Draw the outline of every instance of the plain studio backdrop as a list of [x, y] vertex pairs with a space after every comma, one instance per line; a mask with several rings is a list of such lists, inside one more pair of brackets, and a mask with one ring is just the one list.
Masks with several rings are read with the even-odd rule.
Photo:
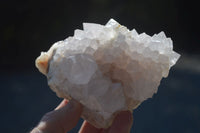
[[[0, 118], [0, 131], [12, 133], [15, 132], [21, 133], [30, 131], [38, 122], [43, 115], [55, 108], [61, 100], [48, 88], [46, 77], [39, 73], [34, 64], [36, 57], [39, 56], [41, 51], [46, 51], [55, 42], [66, 38], [73, 35], [75, 29], [82, 29], [82, 22], [91, 22], [104, 24], [112, 17], [121, 24], [126, 26], [131, 30], [134, 28], [140, 33], [144, 32], [150, 35], [164, 31], [167, 37], [171, 37], [174, 43], [174, 50], [182, 55], [176, 66], [172, 67], [168, 79], [163, 79], [159, 88], [158, 93], [148, 100], [143, 103], [133, 112], [134, 118], [134, 124], [131, 133], [196, 133], [200, 132], [200, 46], [199, 15], [198, 3], [193, 0], [189, 1], [177, 0], [78, 0], [47, 0], [1, 0], [0, 3], [0, 68], [0, 99], [1, 103]], [[80, 127], [82, 120], [79, 123], [70, 133], [77, 132]]]

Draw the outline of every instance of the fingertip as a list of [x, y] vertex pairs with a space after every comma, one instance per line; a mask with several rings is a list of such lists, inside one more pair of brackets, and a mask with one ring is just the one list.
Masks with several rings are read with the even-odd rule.
[[79, 133], [99, 133], [103, 130], [101, 129], [99, 129], [95, 127], [86, 121], [84, 121], [80, 130]]
[[117, 120], [124, 121], [127, 123], [132, 123], [133, 121], [133, 117], [132, 112], [128, 111], [123, 111], [119, 113], [116, 117]]
[[113, 123], [109, 129], [109, 133], [129, 133], [131, 129], [133, 122], [133, 117], [132, 112], [128, 111], [123, 111], [119, 113], [115, 118], [113, 122]]
[[71, 99], [67, 105], [67, 108], [70, 109], [77, 110], [78, 112], [82, 112], [82, 108], [83, 108], [82, 104], [77, 101], [73, 99]]
[[80, 118], [83, 108], [83, 107], [80, 103], [75, 100], [73, 100], [73, 99], [69, 101], [67, 105], [68, 106], [66, 106], [62, 109], [63, 115], [63, 122], [62, 120], [63, 126], [67, 132], [68, 131], [72, 129], [72, 128], [76, 126], [77, 123]]
[[63, 99], [61, 103], [54, 109], [57, 110], [67, 105], [69, 101], [67, 99]]

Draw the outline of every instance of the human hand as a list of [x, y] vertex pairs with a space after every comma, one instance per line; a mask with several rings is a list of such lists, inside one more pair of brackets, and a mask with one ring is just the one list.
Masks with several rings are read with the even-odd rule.
[[[32, 133], [65, 133], [69, 131], [74, 127], [75, 127], [79, 120], [82, 112], [82, 105], [76, 101], [75, 100], [71, 100], [68, 102], [67, 100], [63, 100], [56, 108], [56, 109], [44, 115], [40, 122], [39, 122], [38, 126], [34, 128], [31, 132]], [[132, 113], [129, 111], [122, 111], [116, 116], [111, 126], [107, 129], [99, 129], [93, 126], [86, 121], [85, 120], [79, 132], [80, 133], [129, 133], [132, 125], [133, 120]]]

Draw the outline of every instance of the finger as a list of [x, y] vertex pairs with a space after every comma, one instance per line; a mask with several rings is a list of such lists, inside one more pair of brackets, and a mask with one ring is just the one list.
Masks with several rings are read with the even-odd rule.
[[57, 110], [65, 106], [66, 105], [68, 104], [66, 103], [70, 102], [66, 99], [65, 99], [54, 109]]
[[70, 100], [67, 105], [60, 108], [51, 112], [46, 114], [42, 119], [38, 127], [41, 131], [46, 132], [52, 133], [54, 132], [59, 133], [63, 133], [68, 131], [72, 129], [77, 123], [80, 117], [82, 110], [82, 105], [76, 101], [74, 100]]
[[78, 122], [78, 121], [80, 118], [82, 111], [82, 105], [78, 102], [74, 100], [72, 100], [68, 103], [70, 104], [66, 104], [69, 105], [64, 107], [66, 108], [61, 108], [61, 112], [62, 112], [59, 120], [61, 121], [61, 124], [64, 129], [65, 132], [70, 130], [74, 127], [75, 127]]
[[80, 130], [79, 133], [99, 133], [103, 130], [101, 129], [99, 129], [93, 126], [89, 123], [86, 121], [84, 121]]
[[133, 119], [132, 113], [129, 111], [123, 111], [119, 113], [115, 118], [111, 126], [111, 127], [104, 131], [106, 133], [130, 133], [131, 127], [132, 127]]

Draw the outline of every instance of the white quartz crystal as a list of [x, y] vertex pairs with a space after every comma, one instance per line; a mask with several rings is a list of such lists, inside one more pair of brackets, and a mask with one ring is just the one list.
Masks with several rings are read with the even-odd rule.
[[60, 97], [68, 99], [72, 98], [80, 102], [84, 107], [82, 117], [95, 126], [99, 128], [106, 128], [111, 124], [115, 114], [123, 110], [133, 110], [143, 101], [151, 97], [156, 93], [162, 77], [167, 77], [169, 72], [170, 67], [174, 65], [180, 56], [179, 54], [173, 51], [173, 47], [172, 40], [165, 36], [164, 32], [150, 36], [144, 33], [138, 34], [135, 29], [131, 31], [111, 18], [105, 26], [100, 24], [88, 23], [83, 23], [83, 30], [75, 30], [74, 36], [58, 42], [53, 45], [48, 52], [42, 52], [40, 56], [36, 59], [36, 66], [41, 72], [47, 76], [48, 80], [48, 84], [53, 91]]

